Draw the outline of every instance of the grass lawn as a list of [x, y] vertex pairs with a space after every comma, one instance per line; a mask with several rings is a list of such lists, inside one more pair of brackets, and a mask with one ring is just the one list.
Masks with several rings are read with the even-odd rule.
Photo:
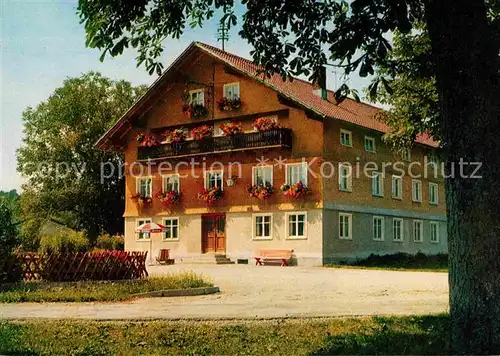
[[120, 281], [89, 281], [60, 283], [40, 282], [26, 282], [4, 286], [0, 286], [0, 303], [33, 302], [79, 302], [102, 301], [118, 301], [130, 299], [132, 294], [158, 290], [181, 289], [213, 286], [214, 285], [204, 280], [201, 276], [187, 272], [189, 273], [174, 274], [161, 277], [152, 277], [138, 280]]
[[426, 255], [422, 253], [418, 253], [414, 255], [403, 253], [396, 253], [398, 254], [384, 255], [371, 255], [365, 259], [359, 260], [352, 264], [332, 264], [327, 267], [344, 268], [377, 269], [390, 270], [413, 271], [442, 272], [448, 272], [448, 258], [446, 254]]
[[0, 322], [0, 354], [22, 354], [49, 355], [57, 354], [78, 355], [150, 355], [201, 354], [234, 355], [238, 354], [253, 355], [320, 355], [343, 354], [448, 354], [448, 315], [432, 316], [392, 317], [372, 317], [341, 319], [303, 319], [235, 321], [150, 321], [146, 322], [48, 321], [30, 321]]

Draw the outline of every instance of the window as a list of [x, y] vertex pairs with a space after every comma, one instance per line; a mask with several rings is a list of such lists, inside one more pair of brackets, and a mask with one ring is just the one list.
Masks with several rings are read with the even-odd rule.
[[402, 199], [402, 177], [398, 176], [392, 176], [392, 197], [396, 199]]
[[169, 219], [164, 219], [164, 225], [165, 225], [167, 229], [165, 233], [164, 234], [164, 240], [178, 240], [179, 238], [179, 219], [177, 218], [167, 218]]
[[371, 137], [365, 136], [365, 142], [364, 140], [365, 147], [365, 151], [370, 152], [376, 152], [375, 143], [375, 138]]
[[271, 166], [256, 166], [258, 167], [253, 167], [253, 171], [252, 184], [257, 185], [272, 185], [273, 183], [273, 167]]
[[[137, 235], [137, 239], [140, 240], [149, 240], [150, 238], [150, 233], [148, 232], [139, 232]], [[147, 218], [149, 219], [138, 219], [137, 222], [137, 227], [139, 227], [139, 226], [147, 223], [151, 223], [151, 219]]]
[[341, 191], [345, 191], [349, 192], [352, 191], [352, 177], [351, 173], [352, 167], [348, 164], [341, 164], [343, 163], [339, 164], [339, 188]]
[[139, 194], [143, 195], [146, 197], [152, 197], [152, 178], [137, 178], [136, 193]]
[[439, 243], [439, 222], [430, 222], [430, 242], [433, 243]]
[[163, 187], [162, 185], [163, 192], [171, 191], [180, 192], [180, 178], [178, 174], [172, 174], [174, 175], [163, 176]]
[[438, 189], [438, 184], [434, 183], [429, 183], [429, 200], [430, 204], [438, 205], [439, 204]]
[[307, 173], [308, 167], [307, 163], [303, 162], [304, 163], [292, 164], [287, 164], [286, 167], [286, 183], [290, 185], [299, 183], [300, 182], [306, 186], [307, 186]]
[[401, 152], [401, 156], [402, 160], [406, 161], [410, 161], [411, 159], [411, 150], [408, 148], [404, 148]]
[[384, 222], [384, 218], [382, 217], [375, 217], [377, 216], [373, 217], [373, 240], [382, 241], [384, 240], [385, 231]]
[[233, 100], [239, 98], [240, 96], [239, 87], [239, 83], [232, 83], [228, 84], [225, 84], [224, 87], [224, 96], [229, 99]]
[[352, 215], [350, 214], [343, 213], [339, 213], [339, 239], [352, 239]]
[[258, 214], [254, 215], [254, 239], [272, 239], [272, 214], [271, 213], [267, 214]]
[[199, 89], [195, 90], [191, 90], [189, 93], [190, 104], [192, 104], [205, 105], [204, 96], [204, 89]]
[[351, 131], [341, 129], [340, 134], [340, 141], [342, 145], [348, 146], [352, 147], [352, 135]]
[[419, 220], [414, 220], [413, 223], [413, 238], [414, 242], [422, 242], [423, 240], [422, 236], [423, 230], [423, 221]]
[[211, 189], [215, 187], [217, 187], [223, 189], [223, 172], [221, 171], [210, 171], [205, 173], [205, 188], [207, 189]]
[[298, 213], [287, 213], [288, 227], [288, 238], [306, 238], [306, 228], [307, 216], [305, 212]]
[[393, 221], [393, 240], [396, 241], [403, 241], [403, 219], [394, 218]]
[[437, 169], [437, 167], [439, 163], [437, 155], [433, 153], [429, 153], [427, 156], [427, 164], [430, 165], [434, 165]]
[[412, 200], [415, 202], [421, 202], [422, 200], [422, 182], [419, 180], [412, 180]]
[[374, 172], [372, 176], [372, 195], [382, 197], [384, 193], [383, 192], [383, 177], [382, 173], [378, 172]]

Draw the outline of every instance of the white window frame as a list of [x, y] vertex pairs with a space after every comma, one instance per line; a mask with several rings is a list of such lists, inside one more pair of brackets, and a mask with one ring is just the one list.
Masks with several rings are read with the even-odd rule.
[[167, 221], [169, 220], [173, 221], [176, 220], [177, 222], [177, 237], [175, 238], [166, 238], [166, 236], [167, 232], [162, 233], [162, 240], [168, 242], [175, 241], [179, 241], [180, 237], [180, 230], [179, 217], [164, 217], [162, 221], [163, 225], [167, 226], [168, 228]]
[[[149, 241], [151, 237], [151, 233], [149, 232], [135, 232], [134, 230], [136, 237], [136, 241]], [[137, 218], [136, 221], [135, 228], [145, 223], [152, 223], [152, 218]], [[144, 238], [140, 238], [140, 236], [148, 236]]]
[[[393, 236], [393, 241], [398, 242], [403, 242], [404, 240], [404, 220], [401, 218], [393, 218], [392, 230]], [[395, 230], [396, 230], [395, 222], [396, 223], [397, 221], [400, 225], [399, 229], [400, 233], [400, 234], [399, 238], [396, 238]]]
[[[339, 239], [348, 240], [352, 240], [352, 214], [348, 213], [339, 213], [338, 226], [339, 224], [338, 233]], [[342, 233], [341, 228], [342, 224], [341, 223], [341, 219], [345, 217], [349, 218], [348, 219], [348, 236], [343, 236]]]
[[214, 173], [221, 173], [221, 186], [218, 188], [221, 188], [221, 190], [224, 190], [224, 171], [222, 170], [208, 170], [210, 171], [205, 171], [204, 178], [204, 188], [206, 189], [210, 189], [209, 186], [209, 174]]
[[[384, 241], [385, 239], [385, 221], [384, 217], [380, 216], [373, 216], [372, 223], [372, 237], [374, 241]], [[381, 227], [380, 233], [381, 233], [380, 237], [376, 235], [375, 223], [376, 221], [380, 221]]]
[[[429, 185], [429, 203], [433, 205], [438, 205], [439, 203], [439, 188], [438, 184], [430, 182]], [[432, 196], [431, 191], [432, 191], [432, 187], [434, 187], [434, 196], [435, 200], [431, 200]]]
[[289, 185], [299, 183], [297, 182], [293, 182], [290, 180], [289, 173], [289, 168], [295, 166], [302, 166], [305, 171], [305, 182], [302, 182], [307, 188], [308, 184], [308, 163], [306, 162], [300, 162], [298, 163], [294, 163], [286, 164], [285, 167], [285, 183]]
[[137, 177], [136, 180], [136, 194], [138, 194], [140, 193], [141, 181], [145, 181], [149, 180], [150, 182], [149, 188], [149, 192], [146, 192], [145, 195], [147, 197], [152, 197], [153, 187], [153, 177], [149, 176], [145, 177]]
[[[383, 197], [384, 195], [384, 178], [382, 173], [380, 172], [373, 172], [371, 182], [372, 180], [372, 195], [378, 197]], [[378, 180], [375, 178], [379, 176]], [[377, 186], [376, 182], [378, 182]]]
[[[308, 223], [308, 219], [307, 212], [305, 211], [296, 211], [292, 212], [288, 212], [285, 214], [286, 232], [286, 239], [292, 240], [296, 240], [307, 239]], [[304, 224], [303, 235], [297, 236], [291, 236], [290, 233], [290, 216], [294, 216], [293, 215], [299, 216], [300, 215], [304, 215]], [[298, 227], [298, 218], [296, 223]]]
[[[257, 213], [252, 215], [252, 239], [255, 240], [272, 240], [273, 238], [273, 213]], [[257, 218], [260, 217], [270, 217], [270, 221], [269, 225], [270, 227], [269, 232], [269, 236], [257, 236]], [[265, 224], [264, 222], [261, 224]]]
[[[364, 148], [366, 152], [375, 153], [376, 153], [376, 141], [374, 137], [369, 136], [365, 136], [364, 139]], [[372, 143], [373, 150], [368, 150], [366, 144], [367, 141], [371, 141]]]
[[403, 148], [401, 151], [401, 159], [404, 161], [411, 161], [411, 149], [409, 148]]
[[[423, 241], [423, 229], [424, 225], [423, 220], [413, 220], [412, 229], [412, 231], [413, 241], [417, 243], [422, 243]], [[415, 234], [416, 230], [416, 225], [420, 225], [419, 233], [420, 232], [418, 239], [417, 239]]]
[[[189, 91], [189, 103], [192, 104], [197, 104], [205, 106], [205, 100], [204, 96], [205, 90], [203, 89], [195, 89]], [[193, 95], [198, 93], [202, 93], [202, 99], [200, 104], [199, 95], [197, 96], [196, 103], [193, 99]]]
[[180, 193], [180, 175], [178, 174], [169, 174], [167, 175], [162, 175], [162, 192], [166, 192], [167, 191], [168, 179], [172, 178], [173, 177], [177, 177], [177, 190], [174, 190], [179, 193]]
[[[343, 163], [339, 163], [338, 178], [338, 186], [340, 191], [347, 192], [352, 192], [352, 166], [349, 164]], [[347, 178], [346, 183], [347, 181], [347, 187], [343, 187], [343, 177], [344, 179], [343, 170], [345, 168], [347, 168], [348, 172]]]
[[[435, 221], [431, 221], [430, 224], [430, 243], [434, 243], [436, 244], [440, 242], [439, 226], [439, 222]], [[436, 238], [437, 239], [433, 240], [433, 227], [435, 227], [436, 234]]]
[[273, 174], [274, 176], [274, 171], [273, 166], [269, 165], [259, 165], [261, 166], [256, 166], [252, 167], [252, 183], [253, 185], [257, 185], [257, 177], [256, 172], [260, 169], [270, 169], [271, 174], [270, 177], [270, 184], [273, 185], [273, 178], [274, 180]]
[[[229, 99], [233, 100], [241, 97], [240, 94], [240, 83], [238, 82], [234, 82], [232, 83], [228, 83], [223, 85], [223, 96]], [[236, 97], [233, 92], [230, 98], [226, 94], [226, 88], [228, 88], [229, 87], [237, 87], [238, 89], [237, 88], [238, 93]]]
[[[341, 145], [348, 147], [352, 147], [353, 145], [352, 131], [344, 129], [340, 129], [340, 141]], [[349, 135], [349, 142], [348, 144], [344, 143], [342, 138], [343, 134], [348, 135]]]
[[436, 169], [439, 165], [439, 160], [438, 156], [434, 153], [433, 154], [432, 152], [427, 154], [427, 164], [430, 165], [430, 164], [435, 165]]
[[[392, 179], [391, 190], [392, 198], [402, 200], [403, 196], [403, 177], [395, 175], [392, 175]], [[399, 195], [395, 195], [395, 182], [399, 182]]]
[[[422, 181], [420, 180], [412, 179], [412, 201], [415, 202], [421, 203], [422, 201]], [[417, 197], [416, 195], [416, 191], [415, 187], [418, 186], [419, 188], [419, 196]]]

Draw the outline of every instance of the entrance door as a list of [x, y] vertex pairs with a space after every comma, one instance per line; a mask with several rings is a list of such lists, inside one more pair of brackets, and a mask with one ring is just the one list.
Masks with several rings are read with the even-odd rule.
[[212, 214], [208, 215], [202, 215], [202, 252], [205, 253], [210, 252], [221, 253], [225, 253], [225, 214]]

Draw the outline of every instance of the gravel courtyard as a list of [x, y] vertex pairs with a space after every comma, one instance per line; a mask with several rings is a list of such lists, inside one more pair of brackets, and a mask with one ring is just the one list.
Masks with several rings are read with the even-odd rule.
[[355, 269], [339, 269], [316, 267], [289, 267], [241, 265], [176, 265], [172, 266], [153, 266], [149, 269], [152, 276], [189, 270], [203, 275], [221, 289], [221, 293], [208, 296], [140, 299], [128, 302], [112, 303], [46, 303], [0, 304], [0, 318], [79, 318], [102, 319], [228, 319], [306, 317], [372, 315], [376, 314], [393, 315], [440, 313], [448, 311], [448, 277], [446, 273], [423, 272], [405, 272]]

